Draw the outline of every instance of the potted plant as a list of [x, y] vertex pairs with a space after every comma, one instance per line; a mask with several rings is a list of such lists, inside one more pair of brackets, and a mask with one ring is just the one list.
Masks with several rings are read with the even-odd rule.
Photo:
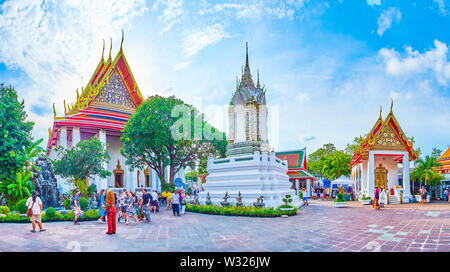
[[344, 207], [345, 207], [345, 201], [343, 197], [343, 194], [342, 193], [338, 193], [337, 198], [335, 201], [335, 207], [339, 208]]
[[370, 205], [372, 201], [370, 197], [364, 194], [363, 194], [361, 198], [360, 199], [361, 203], [364, 205]]
[[284, 205], [281, 205], [280, 208], [281, 211], [290, 211], [294, 210], [294, 207], [289, 204], [292, 203], [293, 199], [292, 201], [291, 195], [286, 195], [285, 198], [282, 199], [284, 203]]

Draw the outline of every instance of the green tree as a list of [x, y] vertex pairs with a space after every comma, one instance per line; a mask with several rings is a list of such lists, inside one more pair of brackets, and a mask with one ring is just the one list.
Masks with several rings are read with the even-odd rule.
[[323, 146], [308, 156], [308, 171], [309, 171], [316, 176], [326, 177], [331, 180], [332, 180], [342, 175], [348, 176], [351, 172], [350, 166], [350, 162], [352, 155], [347, 153], [346, 151], [341, 151], [337, 150], [333, 143], [329, 143], [323, 145]]
[[[123, 130], [121, 139], [123, 146], [121, 152], [126, 158], [126, 163], [132, 170], [136, 168], [142, 169], [145, 165], [154, 169], [162, 183], [168, 182], [173, 183], [175, 175], [183, 168], [189, 166], [194, 169], [198, 161], [208, 156], [220, 156], [224, 145], [226, 146], [225, 134], [220, 132], [204, 121], [204, 116], [198, 112], [195, 108], [172, 96], [167, 98], [155, 95], [149, 98], [140, 105], [135, 114], [133, 114]], [[165, 179], [166, 166], [169, 166], [169, 180]]]
[[6, 193], [7, 202], [12, 206], [20, 200], [25, 198], [31, 195], [31, 191], [33, 190], [33, 185], [30, 179], [32, 174], [31, 171], [25, 171], [17, 171], [14, 178], [7, 177], [0, 182], [0, 191]]
[[70, 149], [65, 149], [62, 147], [58, 147], [55, 149], [58, 159], [52, 161], [54, 173], [64, 178], [72, 178], [72, 181], [85, 196], [88, 186], [88, 177], [100, 176], [101, 178], [105, 178], [111, 175], [111, 172], [104, 168], [102, 164], [109, 162], [110, 157], [106, 148], [97, 138], [92, 138], [91, 140], [81, 141], [74, 147]]
[[414, 179], [420, 181], [422, 187], [422, 182], [429, 186], [435, 186], [435, 194], [436, 200], [438, 197], [438, 192], [439, 186], [441, 182], [445, 177], [437, 172], [435, 169], [437, 167], [442, 166], [438, 161], [436, 157], [430, 156], [426, 156], [425, 159], [420, 158], [416, 160], [416, 168], [412, 171], [411, 176]]
[[352, 143], [348, 144], [345, 150], [346, 153], [352, 155], [352, 157], [354, 153], [357, 148], [359, 148], [359, 147], [364, 139], [361, 135], [360, 137], [355, 137]]
[[27, 119], [27, 115], [24, 109], [24, 101], [20, 102], [19, 103], [17, 94], [13, 87], [5, 87], [4, 84], [0, 84], [0, 166], [0, 180], [11, 176], [15, 176], [16, 172], [24, 166], [26, 162], [25, 149], [31, 146], [31, 133], [34, 123], [26, 120]]
[[433, 157], [437, 159], [440, 157], [443, 151], [441, 149], [437, 148], [433, 148], [432, 150], [431, 157]]

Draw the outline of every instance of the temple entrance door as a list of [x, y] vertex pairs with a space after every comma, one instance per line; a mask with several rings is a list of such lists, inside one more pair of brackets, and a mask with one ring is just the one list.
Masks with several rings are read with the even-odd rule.
[[149, 167], [147, 167], [144, 172], [145, 176], [145, 188], [149, 188], [150, 187], [149, 180]]
[[388, 170], [380, 164], [379, 165], [375, 170], [375, 187], [387, 189], [387, 176]]
[[124, 175], [124, 171], [125, 170], [121, 169], [120, 161], [118, 159], [116, 169], [113, 170], [114, 178], [114, 184], [115, 188], [123, 188], [124, 186], [124, 181], [123, 177]]

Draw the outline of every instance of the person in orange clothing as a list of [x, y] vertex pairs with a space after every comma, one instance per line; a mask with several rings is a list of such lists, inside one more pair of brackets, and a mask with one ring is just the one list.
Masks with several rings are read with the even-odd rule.
[[108, 226], [108, 230], [106, 234], [111, 235], [116, 233], [116, 213], [117, 213], [115, 201], [115, 197], [113, 191], [109, 190], [108, 191], [106, 195], [106, 207], [105, 205], [106, 210]]

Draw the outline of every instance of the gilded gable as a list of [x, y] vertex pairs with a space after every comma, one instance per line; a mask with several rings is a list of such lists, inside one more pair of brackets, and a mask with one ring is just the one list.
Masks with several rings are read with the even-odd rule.
[[389, 125], [385, 126], [385, 130], [381, 131], [374, 144], [373, 149], [378, 149], [380, 148], [385, 149], [402, 150], [406, 150], [406, 148], [393, 129], [390, 123]]
[[114, 69], [109, 80], [105, 85], [99, 92], [94, 101], [98, 103], [106, 103], [135, 109], [136, 106], [122, 78], [118, 70], [119, 69]]

